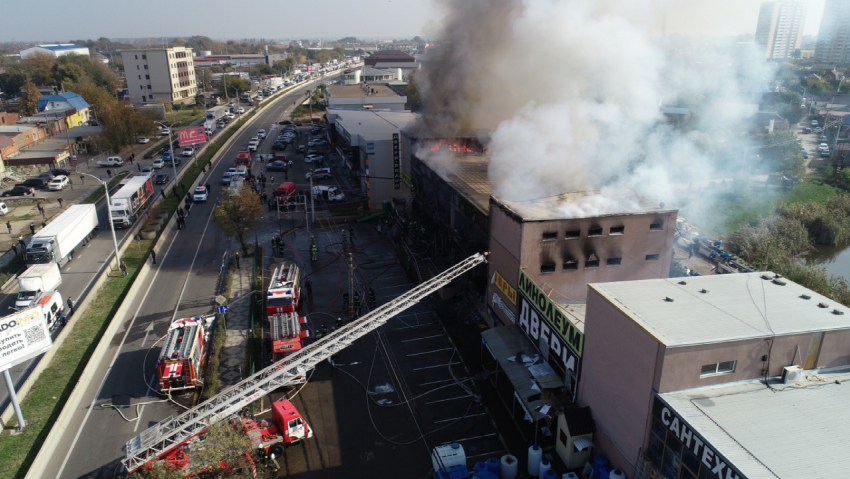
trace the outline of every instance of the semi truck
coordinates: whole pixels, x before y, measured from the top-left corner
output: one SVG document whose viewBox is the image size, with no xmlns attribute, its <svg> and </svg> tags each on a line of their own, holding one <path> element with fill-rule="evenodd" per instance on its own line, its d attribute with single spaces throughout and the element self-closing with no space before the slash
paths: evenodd
<svg viewBox="0 0 850 479">
<path fill-rule="evenodd" d="M 168 394 L 173 391 L 193 389 L 203 384 L 201 367 L 205 360 L 215 316 L 210 316 L 174 319 L 168 330 L 156 365 L 159 381 L 159 388 L 161 393 Z"/>
<path fill-rule="evenodd" d="M 274 270 L 269 288 L 267 292 L 266 311 L 268 316 L 272 316 L 279 313 L 291 313 L 297 311 L 300 299 L 300 287 L 299 268 L 295 264 L 286 262 Z"/>
<path fill-rule="evenodd" d="M 272 357 L 272 361 L 278 361 L 295 352 L 300 350 L 303 346 L 303 340 L 309 337 L 309 332 L 301 327 L 306 323 L 306 318 L 299 316 L 296 312 L 290 313 L 280 313 L 268 316 L 272 342 L 271 347 Z"/>
<path fill-rule="evenodd" d="M 60 267 L 72 260 L 76 248 L 90 240 L 94 231 L 98 226 L 97 210 L 95 204 L 86 204 L 82 205 L 73 205 L 33 236 L 26 249 L 25 258 L 28 265 L 51 263 L 57 263 Z"/>
<path fill-rule="evenodd" d="M 18 281 L 19 291 L 16 300 L 15 309 L 21 309 L 29 307 L 33 304 L 47 291 L 54 290 L 60 285 L 62 280 L 59 268 L 56 263 L 34 264 L 18 277 Z"/>
<path fill-rule="evenodd" d="M 113 225 L 117 228 L 125 228 L 131 226 L 135 221 L 139 215 L 147 206 L 153 194 L 153 185 L 151 176 L 136 176 L 127 180 L 119 190 L 110 197 L 110 202 L 109 207 L 112 217 Z"/>
</svg>

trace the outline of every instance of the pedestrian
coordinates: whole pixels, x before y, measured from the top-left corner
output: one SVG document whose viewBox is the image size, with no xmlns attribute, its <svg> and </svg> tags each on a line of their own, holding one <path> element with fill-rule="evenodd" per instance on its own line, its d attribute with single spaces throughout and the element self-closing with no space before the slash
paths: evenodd
<svg viewBox="0 0 850 479">
<path fill-rule="evenodd" d="M 56 315 L 56 319 L 57 323 L 63 326 L 67 323 L 67 319 L 63 311 L 61 310 L 59 311 L 58 311 Z"/>
<path fill-rule="evenodd" d="M 235 262 L 238 270 L 239 268 L 240 270 L 240 256 L 238 250 L 235 254 Z"/>
<path fill-rule="evenodd" d="M 37 203 L 36 207 L 37 207 L 38 212 L 44 217 L 45 213 L 44 212 L 44 208 L 41 203 Z"/>
<path fill-rule="evenodd" d="M 354 230 L 352 225 L 349 229 L 349 235 L 351 243 L 354 244 Z"/>
<path fill-rule="evenodd" d="M 370 307 L 374 308 L 376 305 L 376 296 L 374 291 L 372 287 L 368 287 L 368 300 Z"/>
<path fill-rule="evenodd" d="M 43 229 L 44 228 L 47 226 L 47 225 L 45 221 L 42 221 L 41 225 Z"/>
<path fill-rule="evenodd" d="M 72 191 L 74 190 L 73 182 L 71 180 L 69 176 L 68 180 L 69 186 Z"/>
<path fill-rule="evenodd" d="M 81 183 L 82 184 L 84 185 L 85 176 L 84 175 L 80 175 Z"/>
<path fill-rule="evenodd" d="M 311 260 L 313 261 L 317 261 L 318 253 L 318 249 L 314 242 L 314 244 L 311 247 Z"/>
<path fill-rule="evenodd" d="M 355 291 L 354 296 L 354 308 L 357 316 L 359 317 L 361 313 L 361 299 L 358 291 Z"/>
<path fill-rule="evenodd" d="M 138 171 L 141 172 L 141 166 L 140 164 L 136 164 L 137 166 Z"/>
<path fill-rule="evenodd" d="M 63 199 L 61 198 L 57 198 L 57 201 L 61 209 L 63 206 Z"/>
<path fill-rule="evenodd" d="M 31 229 L 31 234 L 33 234 L 34 236 L 35 231 L 35 227 L 34 223 L 31 222 L 29 225 L 30 231 Z"/>
<path fill-rule="evenodd" d="M 152 249 L 150 252 L 150 256 L 153 264 L 156 264 L 156 255 L 155 250 Z"/>
<path fill-rule="evenodd" d="M 9 234 L 12 234 L 12 226 L 9 220 L 8 222 L 7 220 L 6 225 L 6 226 L 8 230 Z"/>
<path fill-rule="evenodd" d="M 110 169 L 107 169 L 106 171 L 107 177 L 111 179 L 112 175 L 112 173 Z"/>
<path fill-rule="evenodd" d="M 126 278 L 127 274 L 127 267 L 124 261 L 122 260 L 120 263 L 120 269 L 124 278 Z"/>
<path fill-rule="evenodd" d="M 305 285 L 307 293 L 307 297 L 308 301 L 312 302 L 313 295 L 312 290 L 312 282 L 311 278 L 307 278 L 305 282 Z"/>
<path fill-rule="evenodd" d="M 167 198 L 164 187 L 160 192 L 162 199 L 164 200 Z"/>
<path fill-rule="evenodd" d="M 131 165 L 134 162 L 135 158 L 135 153 L 131 153 L 130 158 Z"/>
<path fill-rule="evenodd" d="M 207 183 L 206 182 L 205 187 L 207 190 L 208 194 L 210 193 L 211 189 L 210 185 L 211 184 Z"/>
<path fill-rule="evenodd" d="M 67 305 L 69 309 L 68 315 L 66 316 L 70 317 L 74 313 L 75 303 L 72 297 L 68 297 L 67 301 Z"/>
<path fill-rule="evenodd" d="M 17 256 L 17 252 L 18 253 L 16 244 L 13 243 L 11 246 L 11 247 L 13 251 L 15 256 Z"/>
<path fill-rule="evenodd" d="M 19 235 L 18 242 L 23 250 L 25 250 L 26 246 L 26 244 L 24 240 L 22 235 Z"/>
<path fill-rule="evenodd" d="M 288 181 L 288 170 L 284 170 L 285 181 Z"/>
<path fill-rule="evenodd" d="M 182 218 L 185 216 L 184 210 L 183 210 L 182 206 L 179 206 L 177 212 L 178 212 L 178 216 Z"/>
<path fill-rule="evenodd" d="M 181 182 L 179 183 L 180 189 L 181 192 L 185 192 L 186 190 L 184 185 L 183 182 Z"/>
</svg>

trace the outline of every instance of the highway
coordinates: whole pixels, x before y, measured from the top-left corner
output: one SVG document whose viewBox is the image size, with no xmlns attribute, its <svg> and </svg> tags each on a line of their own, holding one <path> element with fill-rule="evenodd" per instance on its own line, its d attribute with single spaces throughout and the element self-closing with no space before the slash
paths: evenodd
<svg viewBox="0 0 850 479">
<path fill-rule="evenodd" d="M 187 218 L 184 231 L 170 230 L 159 241 L 157 247 L 157 264 L 146 287 L 139 296 L 126 300 L 131 301 L 129 317 L 114 319 L 127 325 L 112 338 L 103 338 L 112 345 L 104 363 L 90 366 L 99 368 L 94 377 L 103 377 L 102 382 L 94 381 L 90 386 L 83 404 L 61 440 L 63 450 L 54 452 L 45 477 L 111 477 L 124 454 L 123 448 L 126 441 L 156 422 L 180 410 L 175 405 L 156 396 L 148 387 L 155 374 L 153 367 L 161 344 L 156 342 L 164 336 L 172 318 L 210 313 L 216 284 L 230 242 L 212 220 L 212 210 L 222 191 L 219 181 L 224 171 L 232 165 L 237 151 L 243 149 L 257 128 L 266 128 L 284 116 L 284 110 L 292 106 L 292 100 L 303 98 L 300 87 L 261 111 L 242 132 L 236 134 L 229 147 L 224 148 L 209 173 L 212 194 L 209 202 L 195 204 Z M 139 404 L 138 408 L 121 409 L 132 421 L 125 421 L 115 409 L 100 407 L 105 402 L 120 407 Z"/>
</svg>

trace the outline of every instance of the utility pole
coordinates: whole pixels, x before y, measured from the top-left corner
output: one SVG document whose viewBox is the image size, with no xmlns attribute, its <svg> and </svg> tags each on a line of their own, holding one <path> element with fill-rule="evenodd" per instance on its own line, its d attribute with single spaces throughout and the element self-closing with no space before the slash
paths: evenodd
<svg viewBox="0 0 850 479">
<path fill-rule="evenodd" d="M 349 252 L 348 255 L 348 267 L 349 265 L 348 278 L 349 286 L 348 291 L 349 295 L 348 312 L 350 318 L 354 318 L 354 273 L 356 268 L 353 261 L 353 253 Z"/>
</svg>

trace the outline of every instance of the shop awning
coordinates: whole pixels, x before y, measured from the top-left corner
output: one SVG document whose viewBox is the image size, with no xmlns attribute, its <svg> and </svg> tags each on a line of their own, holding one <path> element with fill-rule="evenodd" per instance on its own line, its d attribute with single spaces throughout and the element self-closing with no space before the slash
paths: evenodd
<svg viewBox="0 0 850 479">
<path fill-rule="evenodd" d="M 577 450 L 580 451 L 593 447 L 593 443 L 591 439 L 581 436 L 583 437 L 578 437 L 574 439 L 574 445 Z"/>
</svg>

